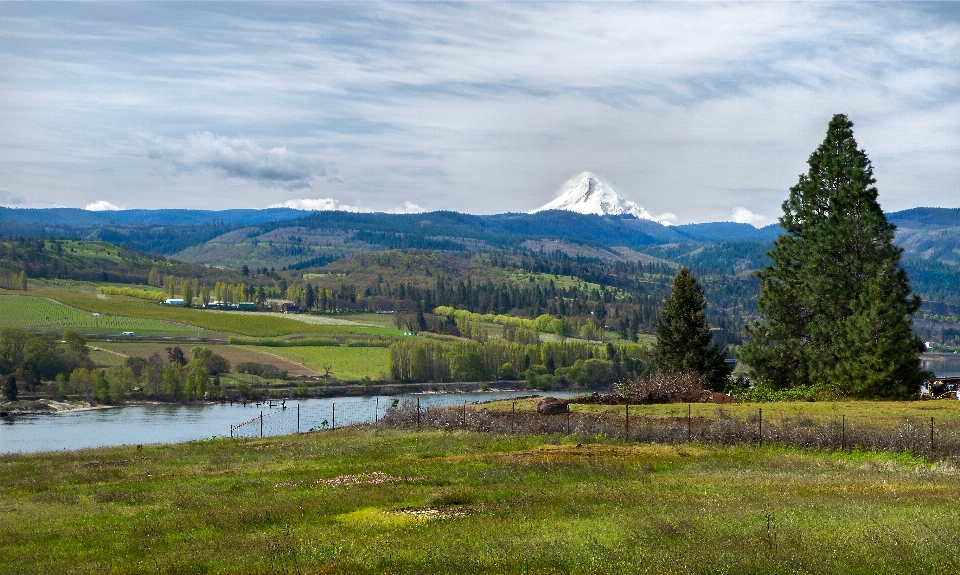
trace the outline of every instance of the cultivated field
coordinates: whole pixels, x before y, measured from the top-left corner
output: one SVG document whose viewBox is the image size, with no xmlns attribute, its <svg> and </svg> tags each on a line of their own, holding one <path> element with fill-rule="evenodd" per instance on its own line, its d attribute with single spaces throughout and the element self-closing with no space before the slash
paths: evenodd
<svg viewBox="0 0 960 575">
<path fill-rule="evenodd" d="M 374 379 L 380 379 L 389 372 L 388 349 L 381 347 L 278 347 L 274 348 L 256 347 L 262 351 L 272 353 L 317 370 L 323 371 L 326 365 L 332 366 L 332 376 L 337 379 L 344 380 L 357 380 L 367 377 Z"/>
<path fill-rule="evenodd" d="M 806 453 L 780 448 L 671 446 L 602 444 L 580 435 L 519 436 L 453 431 L 372 431 L 344 430 L 258 440 L 211 440 L 177 445 L 113 448 L 0 457 L 0 572 L 11 573 L 506 573 L 510 574 L 699 573 L 956 573 L 960 567 L 949 538 L 960 522 L 958 470 L 950 463 L 930 463 L 895 455 Z"/>
<path fill-rule="evenodd" d="M 15 327 L 30 331 L 61 332 L 69 330 L 87 334 L 109 334 L 118 336 L 125 331 L 133 331 L 139 335 L 180 335 L 198 332 L 197 328 L 151 319 L 109 314 L 105 312 L 96 317 L 90 312 L 53 301 L 44 297 L 20 295 L 0 294 L 0 327 Z"/>
<path fill-rule="evenodd" d="M 322 333 L 346 328 L 319 326 L 307 324 L 282 317 L 256 316 L 241 312 L 209 311 L 161 305 L 152 302 L 124 296 L 98 294 L 85 291 L 65 289 L 42 289 L 31 292 L 90 312 L 110 313 L 114 315 L 174 322 L 198 327 L 222 334 L 239 334 L 257 337 L 271 337 L 303 333 Z"/>
</svg>

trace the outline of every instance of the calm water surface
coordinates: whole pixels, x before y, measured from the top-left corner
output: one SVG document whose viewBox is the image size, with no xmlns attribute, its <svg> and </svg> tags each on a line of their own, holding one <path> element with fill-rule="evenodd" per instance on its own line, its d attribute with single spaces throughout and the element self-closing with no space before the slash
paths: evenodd
<svg viewBox="0 0 960 575">
<path fill-rule="evenodd" d="M 235 436 L 281 435 L 298 431 L 298 410 L 300 430 L 321 429 L 373 420 L 380 417 L 393 402 L 420 401 L 422 409 L 530 395 L 529 391 L 507 392 L 487 392 L 314 399 L 287 401 L 285 409 L 275 403 L 272 408 L 266 404 L 230 405 L 160 405 L 132 406 L 48 415 L 0 418 L 0 453 L 70 450 L 106 446 L 182 442 L 230 435 L 232 427 L 263 414 L 263 418 L 244 425 L 233 432 Z M 565 397 L 578 394 L 570 392 L 550 392 L 549 395 Z"/>
<path fill-rule="evenodd" d="M 941 354 L 937 355 L 927 354 L 923 354 L 921 362 L 922 368 L 934 372 L 937 376 L 942 377 L 960 376 L 960 354 Z"/>
</svg>

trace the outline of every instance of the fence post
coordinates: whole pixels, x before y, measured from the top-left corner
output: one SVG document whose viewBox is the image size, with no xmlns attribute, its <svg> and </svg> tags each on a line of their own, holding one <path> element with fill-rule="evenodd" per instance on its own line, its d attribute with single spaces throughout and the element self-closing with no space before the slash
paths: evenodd
<svg viewBox="0 0 960 575">
<path fill-rule="evenodd" d="M 688 404 L 687 430 L 687 442 L 691 442 L 691 406 L 692 405 Z"/>
<path fill-rule="evenodd" d="M 759 446 L 761 447 L 763 446 L 762 425 L 762 408 L 759 408 L 758 428 L 759 434 Z"/>
<path fill-rule="evenodd" d="M 841 450 L 844 451 L 846 450 L 845 441 L 845 415 L 842 415 L 841 439 Z"/>
<path fill-rule="evenodd" d="M 298 402 L 297 407 L 297 432 L 299 435 L 300 431 L 300 405 Z"/>
<path fill-rule="evenodd" d="M 466 428 L 466 407 L 467 403 L 468 402 L 464 401 L 462 411 L 462 427 Z"/>
<path fill-rule="evenodd" d="M 566 432 L 569 436 L 570 432 L 570 411 L 567 411 L 566 422 Z"/>
<path fill-rule="evenodd" d="M 629 402 L 625 406 L 625 438 L 628 442 L 630 437 L 629 434 L 629 422 L 630 424 L 629 415 Z"/>
<path fill-rule="evenodd" d="M 261 409 L 260 414 L 260 436 L 262 439 L 263 435 L 263 413 Z"/>
<path fill-rule="evenodd" d="M 378 421 L 378 405 L 379 397 L 375 398 L 375 423 L 379 422 Z"/>
<path fill-rule="evenodd" d="M 417 424 L 417 429 L 420 430 L 421 428 L 421 424 L 420 403 L 420 399 L 418 396 L 417 401 L 417 414 L 416 418 Z"/>
<path fill-rule="evenodd" d="M 332 430 L 335 430 L 336 426 L 335 421 L 335 403 L 336 402 L 332 403 L 332 427 L 331 425 Z"/>
<path fill-rule="evenodd" d="M 930 448 L 931 456 L 934 452 L 934 417 L 930 417 Z"/>
<path fill-rule="evenodd" d="M 515 400 L 512 404 L 511 428 L 511 433 L 515 433 L 515 417 L 516 409 L 515 411 L 516 404 Z"/>
</svg>

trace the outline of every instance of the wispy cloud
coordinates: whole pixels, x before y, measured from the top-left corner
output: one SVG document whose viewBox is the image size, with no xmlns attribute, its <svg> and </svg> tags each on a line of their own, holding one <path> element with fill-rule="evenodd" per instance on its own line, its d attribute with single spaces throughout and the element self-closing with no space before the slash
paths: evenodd
<svg viewBox="0 0 960 575">
<path fill-rule="evenodd" d="M 915 207 L 921 189 L 925 204 L 958 205 L 960 123 L 960 3 L 859 3 L 515 2 L 420 2 L 354 3 L 105 3 L 0 3 L 0 132 L 0 178 L 8 189 L 38 206 L 40 189 L 50 203 L 83 205 L 103 197 L 123 197 L 125 206 L 241 207 L 286 202 L 295 188 L 312 190 L 295 195 L 352 198 L 348 206 L 399 206 L 406 200 L 433 208 L 477 212 L 526 211 L 550 201 L 557 186 L 587 164 L 619 184 L 627 197 L 653 213 L 675 213 L 679 223 L 730 218 L 730 206 L 747 204 L 759 214 L 775 214 L 835 112 L 850 114 L 860 144 L 873 159 L 884 209 Z"/>
<path fill-rule="evenodd" d="M 291 151 L 285 147 L 263 148 L 247 138 L 230 138 L 205 132 L 188 134 L 184 139 L 174 139 L 155 136 L 147 140 L 147 156 L 180 172 L 203 170 L 215 170 L 227 177 L 254 181 L 265 186 L 274 186 L 292 189 L 310 187 L 310 180 L 316 175 L 325 175 L 323 163 Z"/>
</svg>

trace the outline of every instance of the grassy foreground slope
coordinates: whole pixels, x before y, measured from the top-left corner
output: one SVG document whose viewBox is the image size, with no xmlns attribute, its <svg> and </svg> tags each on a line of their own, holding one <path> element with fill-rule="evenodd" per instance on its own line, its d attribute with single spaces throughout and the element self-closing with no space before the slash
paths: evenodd
<svg viewBox="0 0 960 575">
<path fill-rule="evenodd" d="M 341 431 L 257 440 L 215 440 L 175 445 L 0 456 L 0 573 L 685 573 L 879 573 L 958 572 L 954 547 L 942 543 L 960 521 L 958 471 L 950 464 L 931 464 L 893 455 L 804 453 L 773 449 L 575 444 L 584 438 L 519 436 L 454 432 Z"/>
</svg>

